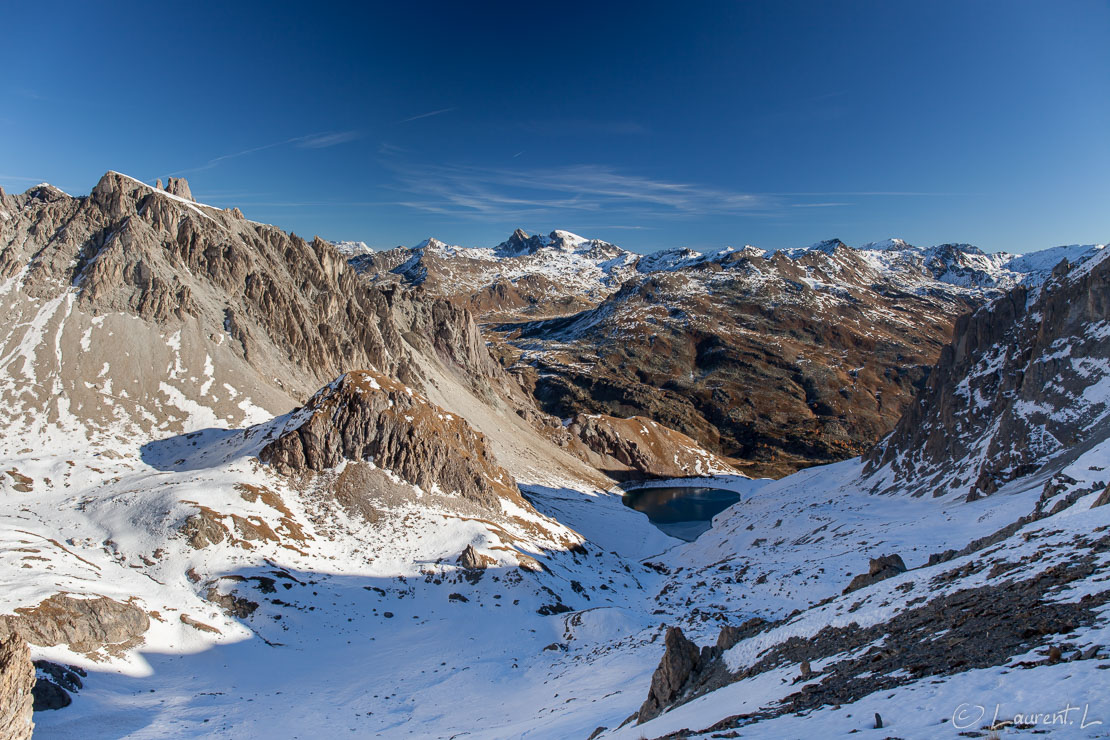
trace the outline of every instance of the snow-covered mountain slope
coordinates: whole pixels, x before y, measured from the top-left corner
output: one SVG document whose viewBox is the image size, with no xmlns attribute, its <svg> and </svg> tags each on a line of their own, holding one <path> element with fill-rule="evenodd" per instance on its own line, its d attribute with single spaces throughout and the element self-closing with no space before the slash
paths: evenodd
<svg viewBox="0 0 1110 740">
<path fill-rule="evenodd" d="M 655 674 L 652 694 L 666 697 L 663 714 L 645 691 L 645 707 L 618 730 L 601 734 L 601 738 L 744 736 L 765 738 L 806 737 L 816 728 L 829 737 L 850 737 L 875 730 L 875 713 L 881 715 L 883 732 L 896 737 L 959 737 L 961 732 L 985 733 L 995 721 L 1014 723 L 1016 714 L 1053 713 L 1078 705 L 1073 721 L 1086 709 L 1090 720 L 1104 722 L 1110 631 L 1106 616 L 1110 603 L 1110 506 L 1105 506 L 1110 447 L 1105 443 L 1040 475 L 1007 484 L 994 496 L 974 502 L 874 495 L 866 488 L 858 460 L 804 471 L 762 488 L 717 518 L 710 532 L 654 561 L 671 575 L 658 597 L 664 609 L 700 649 L 683 661 L 678 648 L 662 658 L 673 677 L 668 683 Z M 1028 729 L 1070 736 L 1104 736 L 1104 725 L 1066 726 L 1033 721 Z M 848 590 L 870 568 L 869 585 Z"/>
<path fill-rule="evenodd" d="M 353 255 L 352 265 L 374 282 L 400 282 L 423 285 L 432 293 L 464 301 L 483 318 L 500 320 L 563 315 L 597 303 L 620 288 L 625 281 L 644 274 L 679 271 L 716 265 L 726 268 L 740 256 L 768 258 L 779 252 L 795 261 L 817 253 L 833 254 L 838 249 L 853 251 L 882 275 L 883 280 L 904 289 L 919 292 L 947 286 L 944 290 L 965 289 L 975 292 L 1002 292 L 1021 282 L 1034 283 L 1044 279 L 1063 257 L 1075 262 L 1098 251 L 1101 245 L 1060 247 L 1022 255 L 1003 253 L 986 254 L 972 245 L 954 243 L 922 248 L 895 238 L 851 248 L 835 238 L 806 247 L 775 250 L 725 247 L 704 253 L 687 248 L 668 249 L 641 256 L 612 244 L 557 229 L 545 237 L 516 230 L 505 242 L 489 248 L 452 246 L 432 237 L 414 247 Z"/>
<path fill-rule="evenodd" d="M 61 738 L 402 736 L 508 738 L 852 735 L 869 730 L 878 711 L 892 735 L 914 738 L 983 730 L 975 706 L 1012 720 L 1028 698 L 1099 707 L 1106 688 L 1110 452 L 1085 373 L 1107 354 L 1097 340 L 1106 317 L 1102 261 L 1093 258 L 1027 291 L 1028 310 L 1045 314 L 1037 331 L 999 328 L 1014 357 L 1067 349 L 1078 362 L 1038 402 L 1062 420 L 1074 410 L 1077 439 L 1032 449 L 1030 463 L 978 499 L 911 497 L 914 482 L 880 467 L 893 489 L 880 496 L 861 459 L 806 470 L 775 482 L 720 472 L 723 462 L 648 419 L 580 418 L 554 430 L 489 353 L 469 312 L 422 289 L 368 285 L 328 243 L 305 241 L 190 200 L 180 181 L 169 194 L 110 172 L 86 199 L 44 187 L 0 200 L 0 302 L 11 321 L 0 330 L 0 400 L 10 422 L 0 434 L 0 643 L 13 631 L 30 641 L 43 679 L 70 663 L 88 672 L 69 707 L 36 713 L 37 736 Z M 877 267 L 854 251 L 834 245 L 801 256 L 737 254 L 694 267 L 641 274 L 617 293 L 662 327 L 681 286 L 705 285 L 744 299 L 763 322 L 748 329 L 787 349 L 808 331 L 814 310 L 839 311 L 821 336 L 845 342 L 832 353 L 791 351 L 788 378 L 808 365 L 872 383 L 851 352 L 881 357 L 889 341 L 930 330 L 900 304 L 951 308 L 982 289 L 920 277 L 921 292 L 876 281 Z M 621 501 L 620 492 L 571 452 L 594 435 L 592 453 L 633 467 L 666 464 L 718 476 L 677 481 L 733 489 L 742 501 L 716 517 L 711 530 L 688 545 L 666 536 Z M 699 372 L 754 360 L 699 338 Z M 953 347 L 970 346 L 969 388 L 982 357 L 970 319 Z M 974 394 L 953 393 L 941 415 L 963 418 Z M 606 315 L 589 327 L 574 316 L 552 331 L 604 332 Z M 972 420 L 986 429 L 1004 428 L 1002 404 Z M 961 478 L 963 460 L 956 454 L 934 472 Z M 807 403 L 823 401 L 817 383 L 801 387 Z M 680 305 L 698 309 L 700 293 L 691 287 Z M 698 391 L 663 382 L 660 388 L 677 396 Z M 718 395 L 713 402 L 729 412 L 741 403 Z M 657 355 L 678 341 L 655 339 Z"/>
<path fill-rule="evenodd" d="M 1064 264 L 1039 288 L 1016 287 L 1003 299 L 963 322 L 919 401 L 921 412 L 910 411 L 871 457 L 808 470 L 760 488 L 716 518 L 709 533 L 658 558 L 656 567 L 672 576 L 656 597 L 666 613 L 686 612 L 667 636 L 665 652 L 640 712 L 606 737 L 803 737 L 812 726 L 835 738 L 881 727 L 899 737 L 941 737 L 1018 727 L 1104 737 L 1110 605 L 1110 427 L 1103 423 L 1106 396 L 1101 368 L 1110 358 L 1100 328 L 1110 314 L 1102 255 L 1069 268 Z M 969 462 L 990 471 L 988 496 L 910 497 L 923 488 L 962 492 L 976 475 L 959 446 L 984 435 L 991 450 Z M 994 381 L 1010 387 L 981 401 L 982 364 L 990 357 L 1019 358 L 1020 363 L 994 362 Z M 922 448 L 914 430 L 936 439 L 938 423 L 949 424 L 950 446 Z M 1057 350 L 1050 380 L 1037 374 L 1049 348 Z M 1037 416 L 1019 413 L 1027 393 L 1038 393 Z M 917 466 L 884 466 L 887 460 L 917 460 Z M 1070 712 L 1069 722 L 1050 720 L 1059 712 Z M 1033 697 L 1041 718 L 1029 719 Z"/>
<path fill-rule="evenodd" d="M 0 298 L 9 321 L 0 342 L 0 398 L 7 421 L 0 443 L 0 629 L 20 632 L 44 655 L 103 671 L 148 672 L 146 655 L 194 651 L 255 636 L 248 615 L 278 630 L 289 601 L 265 616 L 262 596 L 274 592 L 274 571 L 387 580 L 436 573 L 453 581 L 486 568 L 503 568 L 519 603 L 556 613 L 576 591 L 557 563 L 584 557 L 580 535 L 535 511 L 513 482 L 588 490 L 603 477 L 547 439 L 530 423 L 531 403 L 490 358 L 466 310 L 395 288 L 368 288 L 327 244 L 303 240 L 110 172 L 87 197 L 74 198 L 44 186 L 20 196 L 3 195 L 0 228 Z M 301 389 L 352 365 L 366 382 L 337 381 L 335 393 L 394 394 L 371 405 L 350 404 L 340 454 L 321 469 L 298 471 L 288 445 L 273 453 L 297 431 L 311 460 L 306 409 L 288 413 L 306 394 Z"/>
<path fill-rule="evenodd" d="M 1104 250 L 1072 267 L 1062 261 L 1048 281 L 1033 287 L 1021 286 L 957 322 L 956 342 L 944 351 L 920 396 L 901 419 L 893 435 L 869 453 L 868 462 L 876 487 L 909 488 L 918 494 L 974 496 L 993 493 L 1001 484 L 1036 469 L 1046 457 L 1098 441 L 1110 411 L 1110 325 L 1106 324 L 1110 300 L 1110 260 Z"/>
<path fill-rule="evenodd" d="M 432 239 L 412 249 L 400 249 L 353 260 L 367 280 L 420 285 L 433 294 L 448 296 L 484 319 L 497 356 L 529 386 L 546 412 L 564 418 L 582 413 L 647 417 L 687 435 L 713 452 L 745 460 L 753 474 L 781 475 L 809 464 L 829 462 L 863 452 L 891 428 L 913 396 L 925 368 L 935 362 L 958 314 L 974 309 L 1018 284 L 1035 285 L 1048 275 L 1047 261 L 1066 252 L 1075 256 L 1094 254 L 1094 249 L 1049 250 L 1035 255 L 985 254 L 971 245 L 914 246 L 895 238 L 854 249 L 834 238 L 803 248 L 768 251 L 749 246 L 702 253 L 684 248 L 637 256 L 612 245 L 560 231 L 534 238 L 519 230 L 497 248 L 473 249 L 451 246 Z"/>
</svg>

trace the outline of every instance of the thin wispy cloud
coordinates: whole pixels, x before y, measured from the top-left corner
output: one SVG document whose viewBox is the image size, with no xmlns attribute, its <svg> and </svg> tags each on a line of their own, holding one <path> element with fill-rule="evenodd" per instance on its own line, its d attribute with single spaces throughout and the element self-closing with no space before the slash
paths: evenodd
<svg viewBox="0 0 1110 740">
<path fill-rule="evenodd" d="M 320 149 L 348 143 L 361 137 L 360 131 L 349 131 L 335 132 L 304 137 L 295 145 L 301 148 Z"/>
<path fill-rule="evenodd" d="M 387 156 L 403 154 L 408 151 L 406 148 L 384 141 L 379 144 L 378 150 L 378 154 Z"/>
<path fill-rule="evenodd" d="M 444 114 L 457 110 L 457 107 L 449 107 L 420 114 L 398 121 L 397 125 Z"/>
<path fill-rule="evenodd" d="M 345 131 L 343 132 L 334 132 L 318 133 L 300 136 L 249 148 L 235 152 L 214 157 L 203 164 L 166 173 L 170 176 L 177 176 L 212 169 L 227 161 L 283 146 L 294 146 L 314 149 L 325 148 L 350 142 L 360 137 L 362 132 L 356 131 Z"/>
<path fill-rule="evenodd" d="M 447 166 L 430 166 L 398 172 L 398 189 L 413 196 L 399 200 L 400 205 L 429 213 L 484 219 L 518 220 L 553 215 L 566 211 L 620 213 L 639 218 L 692 217 L 702 215 L 765 211 L 779 208 L 777 199 L 762 195 L 731 191 L 690 183 L 674 182 L 621 172 L 594 164 L 534 170 Z"/>
<path fill-rule="evenodd" d="M 521 126 L 529 132 L 546 136 L 590 136 L 594 135 L 611 136 L 644 136 L 650 133 L 648 127 L 638 121 L 628 120 L 599 120 L 583 118 L 552 118 L 522 122 Z"/>
<path fill-rule="evenodd" d="M 46 181 L 42 178 L 40 178 L 0 174 L 0 181 L 12 181 L 40 183 Z"/>
<path fill-rule="evenodd" d="M 254 147 L 231 153 L 215 157 L 200 165 L 177 170 L 167 173 L 170 176 L 177 176 L 211 169 L 226 161 L 238 158 L 277 147 L 292 144 L 304 137 L 295 138 Z"/>
<path fill-rule="evenodd" d="M 982 193 L 942 191 L 825 191 L 807 192 L 792 191 L 786 192 L 766 193 L 770 195 L 807 197 L 868 196 L 904 196 L 908 197 L 929 196 L 965 196 L 982 195 Z"/>
</svg>

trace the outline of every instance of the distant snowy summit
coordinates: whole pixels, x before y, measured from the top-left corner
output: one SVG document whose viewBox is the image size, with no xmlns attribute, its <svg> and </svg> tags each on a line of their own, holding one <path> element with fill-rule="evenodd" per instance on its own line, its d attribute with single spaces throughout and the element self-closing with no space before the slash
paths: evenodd
<svg viewBox="0 0 1110 740">
<path fill-rule="evenodd" d="M 331 241 L 330 243 L 343 255 L 349 258 L 373 253 L 375 250 L 364 242 L 360 241 Z"/>
<path fill-rule="evenodd" d="M 704 252 L 682 247 L 642 255 L 603 240 L 587 238 L 565 230 L 554 230 L 544 237 L 517 229 L 504 241 L 494 247 L 462 247 L 431 237 L 416 245 L 378 252 L 370 250 L 345 252 L 359 271 L 377 280 L 397 280 L 424 285 L 440 293 L 469 295 L 503 281 L 518 287 L 521 281 L 541 283 L 541 292 L 564 299 L 571 294 L 593 303 L 618 289 L 627 280 L 638 275 L 678 271 L 692 273 L 733 269 L 754 259 L 786 259 L 797 265 L 815 258 L 866 264 L 870 269 L 903 286 L 942 285 L 949 289 L 1005 291 L 1017 284 L 1040 284 L 1063 258 L 1075 265 L 1096 253 L 1103 245 L 1057 247 L 1023 255 L 1002 252 L 989 254 L 970 244 L 948 244 L 920 247 L 896 237 L 852 247 L 835 237 L 804 247 L 765 249 L 749 245 L 738 248 L 731 246 Z M 529 293 L 535 294 L 537 286 L 528 286 Z"/>
</svg>

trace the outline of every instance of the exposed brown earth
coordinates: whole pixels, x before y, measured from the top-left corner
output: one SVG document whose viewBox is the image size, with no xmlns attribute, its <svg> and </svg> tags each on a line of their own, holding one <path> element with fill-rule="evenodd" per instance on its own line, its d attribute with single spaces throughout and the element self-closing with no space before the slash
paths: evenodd
<svg viewBox="0 0 1110 740">
<path fill-rule="evenodd" d="M 62 594 L 55 594 L 34 607 L 16 609 L 14 615 L 0 615 L 0 638 L 16 633 L 29 643 L 40 646 L 66 645 L 78 652 L 92 653 L 103 648 L 116 649 L 133 646 L 149 628 L 150 620 L 146 613 L 134 603 L 122 603 L 104 596 L 83 598 Z"/>
<path fill-rule="evenodd" d="M 676 272 L 654 273 L 629 282 L 595 309 L 565 319 L 498 327 L 502 337 L 519 350 L 504 355 L 548 412 L 563 417 L 583 412 L 622 416 L 643 415 L 687 435 L 714 452 L 749 463 L 750 474 L 780 476 L 809 465 L 834 461 L 861 454 L 893 427 L 949 337 L 955 316 L 978 305 L 982 298 L 966 292 L 911 291 L 896 285 L 849 248 L 839 247 L 830 253 L 817 251 L 798 258 L 737 253 L 725 261 Z"/>
</svg>

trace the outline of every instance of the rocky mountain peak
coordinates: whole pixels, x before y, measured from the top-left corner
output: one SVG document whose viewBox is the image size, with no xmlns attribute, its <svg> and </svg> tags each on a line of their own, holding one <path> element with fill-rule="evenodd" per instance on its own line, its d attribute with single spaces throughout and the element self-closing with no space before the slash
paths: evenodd
<svg viewBox="0 0 1110 740">
<path fill-rule="evenodd" d="M 370 369 L 348 372 L 318 392 L 303 408 L 293 414 L 284 433 L 261 449 L 259 459 L 283 473 L 322 472 L 347 461 L 368 461 L 427 491 L 438 489 L 496 510 L 500 498 L 521 498 L 511 475 L 497 463 L 484 438 L 463 419 L 448 412 L 404 384 Z"/>
<path fill-rule="evenodd" d="M 838 249 L 847 248 L 846 244 L 838 238 L 833 238 L 818 242 L 810 246 L 809 249 L 813 251 L 818 251 L 832 254 Z"/>
<path fill-rule="evenodd" d="M 537 235 L 530 235 L 521 229 L 517 228 L 506 241 L 498 245 L 494 249 L 495 253 L 506 258 L 520 257 L 533 254 L 544 246 L 544 239 Z"/>
</svg>

